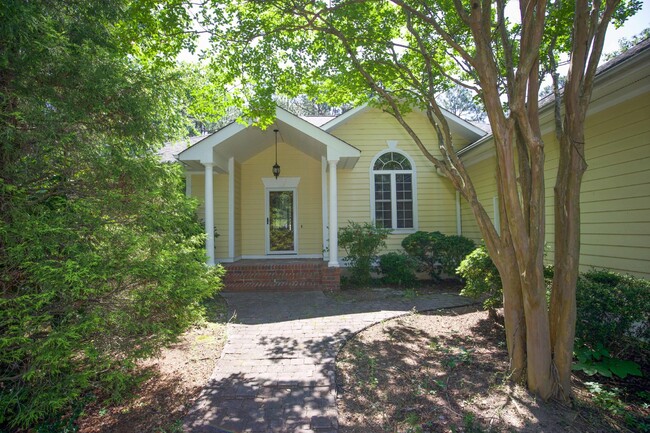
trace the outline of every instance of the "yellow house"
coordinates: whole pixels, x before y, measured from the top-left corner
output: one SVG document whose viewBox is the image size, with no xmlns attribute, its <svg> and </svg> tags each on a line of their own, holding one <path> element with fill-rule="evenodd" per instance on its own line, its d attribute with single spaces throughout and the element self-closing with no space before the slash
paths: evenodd
<svg viewBox="0 0 650 433">
<path fill-rule="evenodd" d="M 287 265 L 297 266 L 296 258 L 309 268 L 299 270 L 322 275 L 319 279 L 295 285 L 317 288 L 324 278 L 338 281 L 339 255 L 337 229 L 349 221 L 375 221 L 394 230 L 388 245 L 396 249 L 405 235 L 420 230 L 455 231 L 459 220 L 455 193 L 445 179 L 439 176 L 403 129 L 388 115 L 368 106 L 362 106 L 333 119 L 303 119 L 277 107 L 275 123 L 264 131 L 257 127 L 233 123 L 199 141 L 179 154 L 178 158 L 186 168 L 188 194 L 201 200 L 200 214 L 204 216 L 209 263 L 245 262 L 228 268 L 233 276 L 244 266 L 254 266 L 259 275 L 262 269 L 275 270 L 285 274 L 292 270 Z M 474 142 L 487 133 L 452 114 L 447 113 L 456 141 L 465 145 Z M 433 130 L 422 113 L 411 113 L 408 118 L 420 135 L 430 137 L 428 144 L 435 147 Z M 281 285 L 269 271 L 248 284 L 250 289 Z M 325 270 L 308 260 L 317 260 L 333 269 Z M 274 176 L 273 166 L 278 163 L 280 175 Z M 278 261 L 261 263 L 261 259 Z"/>
<path fill-rule="evenodd" d="M 265 130 L 235 122 L 193 144 L 177 156 L 186 168 L 187 194 L 201 200 L 200 215 L 204 216 L 209 263 L 222 262 L 229 268 L 230 288 L 254 290 L 274 288 L 337 288 L 340 263 L 337 230 L 351 221 L 369 221 L 394 230 L 388 241 L 389 250 L 399 249 L 403 237 L 418 230 L 460 234 L 480 241 L 480 235 L 469 211 L 446 179 L 439 176 L 405 131 L 390 115 L 363 105 L 335 118 L 300 118 L 278 107 L 273 125 Z M 645 42 L 600 69 L 587 124 L 588 170 L 584 178 L 582 200 L 582 265 L 601 266 L 649 277 L 650 271 L 650 50 Z M 456 145 L 488 210 L 498 209 L 494 173 L 494 153 L 490 134 L 450 113 L 445 113 Z M 553 242 L 552 188 L 556 169 L 557 147 L 552 128 L 552 109 L 541 111 L 547 147 L 547 199 L 548 243 Z M 406 119 L 430 150 L 438 148 L 434 131 L 422 113 L 414 111 Z M 498 227 L 499 214 L 493 214 Z"/>
</svg>

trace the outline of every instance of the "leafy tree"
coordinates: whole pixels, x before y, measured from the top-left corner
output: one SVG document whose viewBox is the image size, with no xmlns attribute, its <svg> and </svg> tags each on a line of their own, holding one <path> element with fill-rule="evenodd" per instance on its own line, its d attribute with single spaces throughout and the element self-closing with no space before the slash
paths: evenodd
<svg viewBox="0 0 650 433">
<path fill-rule="evenodd" d="M 212 67 L 233 90 L 232 101 L 240 104 L 251 118 L 260 117 L 261 126 L 272 122 L 273 94 L 306 94 L 335 105 L 368 100 L 394 117 L 429 160 L 449 181 L 469 204 L 503 283 L 506 333 L 513 379 L 526 378 L 529 389 L 543 397 L 569 398 L 576 309 L 575 291 L 580 251 L 580 184 L 586 168 L 584 123 L 607 28 L 612 19 L 619 24 L 640 7 L 638 0 L 574 1 L 521 0 L 513 19 L 506 16 L 506 1 L 339 0 L 335 1 L 296 0 L 212 2 L 204 16 L 204 26 L 212 31 Z M 493 131 L 497 165 L 496 172 L 501 218 L 500 231 L 494 227 L 455 148 L 449 126 L 441 110 L 439 96 L 453 82 L 472 90 L 482 102 Z M 548 74 L 554 79 L 556 137 L 560 147 L 559 165 L 555 187 L 555 272 L 549 313 L 543 271 L 545 224 L 544 164 L 545 150 L 539 120 L 539 92 L 541 79 Z M 438 138 L 437 148 L 428 148 L 407 121 L 406 113 L 417 109 L 427 117 Z M 570 69 L 561 99 L 557 82 L 557 63 L 562 53 L 569 55 Z"/>
<path fill-rule="evenodd" d="M 475 98 L 470 90 L 460 85 L 456 84 L 444 93 L 440 101 L 440 105 L 457 116 L 469 121 L 483 121 L 487 118 L 479 98 Z"/>
<path fill-rule="evenodd" d="M 137 4 L 126 1 L 41 1 L 5 0 L 0 5 L 0 135 L 0 431 L 34 427 L 47 420 L 61 416 L 98 388 L 105 396 L 120 397 L 131 380 L 135 360 L 151 354 L 183 330 L 201 314 L 200 301 L 218 290 L 221 268 L 205 269 L 204 236 L 195 216 L 196 203 L 185 198 L 179 167 L 161 165 L 154 150 L 168 137 L 185 128 L 183 85 L 186 81 L 169 57 L 191 39 L 159 37 L 169 50 L 150 57 L 147 37 L 166 19 L 181 27 L 183 12 L 165 15 L 169 5 Z"/>
<path fill-rule="evenodd" d="M 296 115 L 303 116 L 337 116 L 353 107 L 346 105 L 342 107 L 333 107 L 326 103 L 320 103 L 314 99 L 310 99 L 307 95 L 299 95 L 295 97 L 289 97 L 282 95 L 278 95 L 274 98 L 277 105 Z"/>
<path fill-rule="evenodd" d="M 643 41 L 650 38 L 650 28 L 646 28 L 641 32 L 635 35 L 629 39 L 625 38 L 622 38 L 618 41 L 619 47 L 618 49 L 610 53 L 605 54 L 604 58 L 608 61 L 621 54 L 627 51 L 631 48 Z"/>
</svg>

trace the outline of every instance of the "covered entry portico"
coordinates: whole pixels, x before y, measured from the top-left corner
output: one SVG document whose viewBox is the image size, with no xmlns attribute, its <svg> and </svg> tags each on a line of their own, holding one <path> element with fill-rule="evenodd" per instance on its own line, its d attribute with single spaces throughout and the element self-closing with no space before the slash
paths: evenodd
<svg viewBox="0 0 650 433">
<path fill-rule="evenodd" d="M 337 171 L 353 168 L 360 156 L 359 150 L 308 122 L 278 107 L 274 124 L 265 130 L 253 126 L 233 123 L 210 135 L 179 154 L 178 159 L 184 163 L 187 177 L 187 194 L 202 200 L 208 264 L 237 262 L 242 259 L 256 260 L 265 259 L 314 259 L 327 260 L 328 267 L 338 267 L 338 228 Z M 279 129 L 278 163 L 281 167 L 280 177 L 274 178 L 271 169 L 275 161 L 275 137 L 273 129 Z M 219 234 L 215 243 L 215 226 Z"/>
</svg>

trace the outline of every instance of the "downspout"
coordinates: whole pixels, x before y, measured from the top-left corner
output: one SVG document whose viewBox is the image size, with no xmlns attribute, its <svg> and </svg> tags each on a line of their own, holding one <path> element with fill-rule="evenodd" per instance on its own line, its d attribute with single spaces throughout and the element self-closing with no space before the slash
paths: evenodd
<svg viewBox="0 0 650 433">
<path fill-rule="evenodd" d="M 457 234 L 458 236 L 462 236 L 462 220 L 461 207 L 460 192 L 456 190 L 456 226 Z"/>
</svg>

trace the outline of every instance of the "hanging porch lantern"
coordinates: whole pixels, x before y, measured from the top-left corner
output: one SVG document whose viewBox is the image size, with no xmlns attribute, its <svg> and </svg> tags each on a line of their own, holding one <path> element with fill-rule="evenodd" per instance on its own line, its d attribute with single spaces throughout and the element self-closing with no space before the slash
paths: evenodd
<svg viewBox="0 0 650 433">
<path fill-rule="evenodd" d="M 276 179 L 279 177 L 280 173 L 280 166 L 278 165 L 277 158 L 278 138 L 278 134 L 279 130 L 278 129 L 274 129 L 275 137 L 275 163 L 272 168 L 272 172 Z"/>
</svg>

